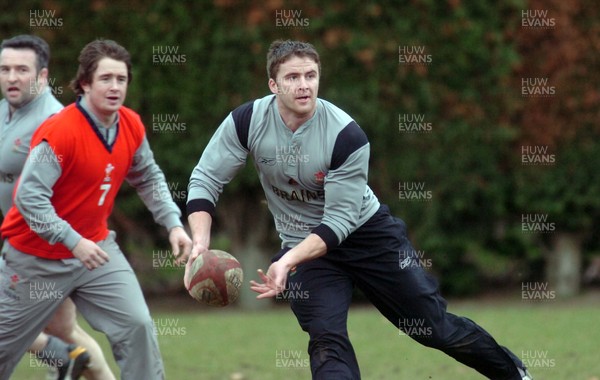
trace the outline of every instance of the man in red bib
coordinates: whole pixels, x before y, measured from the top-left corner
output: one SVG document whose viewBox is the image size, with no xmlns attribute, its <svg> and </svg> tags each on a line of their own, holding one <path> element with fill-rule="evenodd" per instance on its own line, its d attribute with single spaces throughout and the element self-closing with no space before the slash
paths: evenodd
<svg viewBox="0 0 600 380">
<path fill-rule="evenodd" d="M 128 51 L 113 41 L 97 40 L 87 45 L 80 54 L 78 72 L 71 85 L 79 96 L 76 102 L 50 118 L 37 130 L 32 139 L 31 150 L 15 192 L 14 205 L 9 211 L 0 229 L 7 246 L 5 254 L 6 264 L 0 274 L 0 354 L 0 379 L 8 379 L 22 355 L 65 297 L 70 297 L 91 326 L 107 335 L 123 379 L 163 379 L 164 371 L 151 317 L 135 275 L 115 241 L 115 233 L 108 229 L 107 222 L 120 186 L 124 180 L 134 187 L 158 223 L 167 228 L 174 255 L 180 262 L 186 260 L 191 248 L 191 242 L 181 223 L 181 212 L 170 196 L 164 175 L 155 162 L 139 115 L 123 106 L 131 76 L 131 61 Z"/>
</svg>

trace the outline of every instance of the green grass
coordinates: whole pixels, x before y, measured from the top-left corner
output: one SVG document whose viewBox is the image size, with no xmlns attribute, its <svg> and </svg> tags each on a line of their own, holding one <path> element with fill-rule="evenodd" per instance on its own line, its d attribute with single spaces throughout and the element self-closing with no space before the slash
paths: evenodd
<svg viewBox="0 0 600 380">
<path fill-rule="evenodd" d="M 199 307 L 182 311 L 167 311 L 173 308 L 153 306 L 153 317 L 159 328 L 159 339 L 168 379 L 229 380 L 288 380 L 311 379 L 306 350 L 307 336 L 299 328 L 293 315 L 287 307 L 276 307 L 261 311 L 241 312 L 232 308 L 214 309 Z M 471 318 L 485 328 L 503 345 L 509 347 L 518 356 L 530 355 L 531 372 L 537 380 L 600 380 L 600 327 L 600 300 L 595 296 L 572 302 L 551 301 L 536 303 L 500 300 L 451 302 L 448 311 Z M 349 331 L 361 366 L 362 378 L 368 380 L 407 379 L 472 380 L 484 378 L 436 350 L 425 348 L 403 335 L 371 307 L 357 305 L 350 310 Z M 13 377 L 18 380 L 44 379 L 45 372 L 26 354 Z M 93 332 L 109 357 L 110 351 L 103 335 Z M 298 369 L 286 365 L 291 357 L 296 364 Z M 119 371 L 110 358 L 115 373 Z"/>
</svg>

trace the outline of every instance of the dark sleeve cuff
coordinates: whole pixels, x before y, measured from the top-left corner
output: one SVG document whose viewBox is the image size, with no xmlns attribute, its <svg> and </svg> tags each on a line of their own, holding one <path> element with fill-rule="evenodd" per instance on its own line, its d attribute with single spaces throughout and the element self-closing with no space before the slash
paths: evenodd
<svg viewBox="0 0 600 380">
<path fill-rule="evenodd" d="M 214 219 L 215 209 L 215 205 L 208 200 L 204 199 L 193 199 L 188 202 L 186 207 L 188 216 L 195 212 L 203 211 L 209 213 Z"/>
<path fill-rule="evenodd" d="M 327 247 L 327 252 L 334 248 L 338 246 L 340 242 L 339 241 L 337 236 L 331 228 L 324 224 L 321 224 L 315 228 L 312 232 L 320 237 L 325 243 Z"/>
</svg>

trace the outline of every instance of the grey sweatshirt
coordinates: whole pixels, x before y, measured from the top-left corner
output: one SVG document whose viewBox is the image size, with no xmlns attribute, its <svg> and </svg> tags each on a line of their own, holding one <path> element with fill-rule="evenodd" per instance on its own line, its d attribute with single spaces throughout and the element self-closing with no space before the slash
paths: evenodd
<svg viewBox="0 0 600 380">
<path fill-rule="evenodd" d="M 369 156 L 369 144 L 365 134 L 351 117 L 334 105 L 318 98 L 315 115 L 293 133 L 284 123 L 278 109 L 275 94 L 239 106 L 223 121 L 206 147 L 191 176 L 188 191 L 188 214 L 197 211 L 206 211 L 212 214 L 223 188 L 245 164 L 249 153 L 252 157 L 283 247 L 293 247 L 312 232 L 320 236 L 330 249 L 334 248 L 371 217 L 380 207 L 379 201 L 367 184 Z"/>
</svg>

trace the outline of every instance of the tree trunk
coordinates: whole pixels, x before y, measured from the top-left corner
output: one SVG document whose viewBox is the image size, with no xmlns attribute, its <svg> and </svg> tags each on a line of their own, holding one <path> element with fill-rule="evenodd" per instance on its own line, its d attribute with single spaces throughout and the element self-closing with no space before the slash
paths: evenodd
<svg viewBox="0 0 600 380">
<path fill-rule="evenodd" d="M 581 252 L 582 238 L 577 234 L 573 233 L 557 232 L 551 240 L 551 249 L 548 256 L 546 271 L 546 275 L 550 289 L 554 289 L 557 298 L 563 298 L 572 297 L 578 294 L 580 290 L 582 257 Z"/>
</svg>

